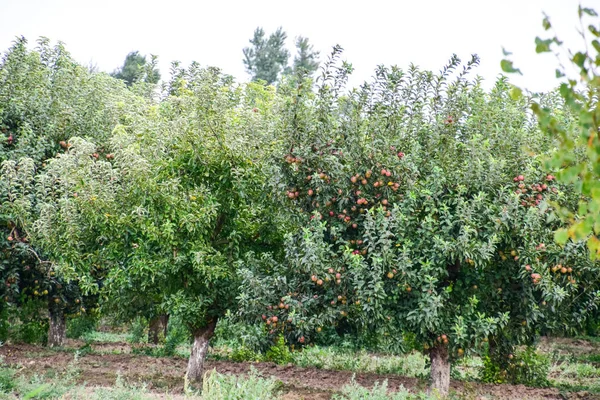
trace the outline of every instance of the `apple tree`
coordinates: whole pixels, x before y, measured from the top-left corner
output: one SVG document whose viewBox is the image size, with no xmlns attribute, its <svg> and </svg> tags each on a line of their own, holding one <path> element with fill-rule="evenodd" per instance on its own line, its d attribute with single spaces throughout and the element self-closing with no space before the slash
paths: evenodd
<svg viewBox="0 0 600 400">
<path fill-rule="evenodd" d="M 48 342 L 50 346 L 61 345 L 65 338 L 65 312 L 75 314 L 86 308 L 80 303 L 85 300 L 75 282 L 66 283 L 55 273 L 52 262 L 44 248 L 30 242 L 29 231 L 38 216 L 38 199 L 35 184 L 39 171 L 44 168 L 46 161 L 68 149 L 67 139 L 75 134 L 97 143 L 104 143 L 110 136 L 114 127 L 125 114 L 136 107 L 138 102 L 123 84 L 105 74 L 92 73 L 74 61 L 61 43 L 52 47 L 47 39 L 41 38 L 34 50 L 28 49 L 26 40 L 20 37 L 4 55 L 0 65 L 0 159 L 2 173 L 0 177 L 0 278 L 7 284 L 2 287 L 3 306 L 14 308 L 29 301 L 35 301 L 49 311 L 50 323 Z M 95 157 L 105 157 L 104 149 L 99 148 Z M 95 300 L 87 298 L 93 305 Z"/>
<path fill-rule="evenodd" d="M 576 269 L 575 264 L 584 260 L 587 253 L 579 246 L 567 250 L 551 246 L 551 253 L 543 252 L 556 223 L 550 202 L 560 201 L 561 189 L 540 160 L 554 145 L 539 130 L 526 111 L 527 102 L 510 98 L 508 81 L 501 77 L 488 93 L 482 88 L 480 79 L 468 76 L 479 60 L 475 57 L 463 67 L 455 56 L 438 75 L 412 66 L 408 69 L 378 67 L 374 81 L 346 94 L 343 89 L 351 65 L 336 63 L 340 51 L 336 48 L 324 70 L 315 94 L 306 83 L 297 86 L 289 98 L 280 129 L 286 135 L 279 154 L 280 168 L 275 193 L 288 199 L 289 209 L 307 222 L 301 232 L 288 234 L 285 257 L 248 256 L 240 300 L 241 314 L 266 325 L 272 335 L 285 334 L 290 343 L 304 345 L 331 326 L 348 325 L 397 337 L 403 332 L 411 333 L 430 357 L 432 386 L 441 393 L 448 392 L 451 361 L 490 343 L 499 352 L 532 342 L 541 324 L 568 300 L 579 310 L 598 305 L 598 292 L 581 278 L 551 270 L 566 263 L 588 277 L 598 273 L 598 265 L 588 261 Z"/>
<path fill-rule="evenodd" d="M 142 299 L 154 302 L 164 313 L 184 320 L 193 340 L 186 376 L 189 382 L 201 387 L 204 360 L 217 322 L 229 308 L 234 307 L 239 285 L 238 260 L 249 250 L 260 252 L 277 248 L 285 222 L 275 210 L 264 187 L 268 177 L 268 156 L 276 142 L 273 136 L 273 111 L 278 106 L 273 90 L 257 84 L 239 85 L 215 68 L 201 68 L 195 63 L 188 70 L 177 67 L 161 102 L 147 106 L 143 112 L 118 126 L 108 145 L 114 158 L 100 161 L 94 157 L 97 145 L 79 138 L 71 138 L 72 146 L 66 154 L 50 161 L 40 179 L 39 190 L 44 193 L 33 237 L 52 255 L 62 276 L 79 281 L 84 290 L 101 295 L 102 303 L 131 316 Z M 95 285 L 98 275 L 102 276 L 101 286 Z"/>
</svg>

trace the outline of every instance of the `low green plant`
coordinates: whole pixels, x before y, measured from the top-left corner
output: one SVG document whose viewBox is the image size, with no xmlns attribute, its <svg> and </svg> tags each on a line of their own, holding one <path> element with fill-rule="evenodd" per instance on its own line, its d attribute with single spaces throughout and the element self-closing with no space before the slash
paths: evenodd
<svg viewBox="0 0 600 400">
<path fill-rule="evenodd" d="M 266 379 L 259 376 L 255 370 L 251 368 L 249 375 L 242 377 L 223 375 L 218 373 L 214 370 L 206 373 L 203 384 L 202 397 L 205 400 L 257 400 L 278 399 L 277 392 L 282 386 L 281 382 L 271 378 Z"/>
<path fill-rule="evenodd" d="M 294 357 L 292 353 L 286 343 L 283 334 L 277 338 L 275 343 L 270 347 L 266 353 L 265 358 L 268 361 L 274 362 L 278 364 L 286 364 L 292 362 Z"/>
<path fill-rule="evenodd" d="M 548 376 L 551 362 L 549 356 L 536 351 L 533 347 L 526 347 L 525 349 L 510 356 L 509 360 L 502 365 L 495 359 L 487 355 L 483 357 L 483 369 L 480 375 L 482 381 L 489 383 L 500 383 L 523 384 L 529 386 L 545 387 L 549 385 Z"/>
<path fill-rule="evenodd" d="M 353 376 L 351 383 L 344 386 L 339 394 L 335 394 L 332 398 L 332 400 L 407 400 L 417 398 L 410 394 L 407 390 L 402 387 L 397 391 L 393 393 L 388 391 L 387 384 L 387 380 L 383 381 L 383 383 L 376 382 L 371 390 L 357 384 Z"/>
<path fill-rule="evenodd" d="M 102 332 L 94 330 L 82 334 L 81 338 L 86 342 L 93 343 L 93 342 L 108 343 L 114 343 L 123 342 L 127 341 L 130 336 L 126 333 Z"/>
<path fill-rule="evenodd" d="M 16 370 L 7 367 L 0 362 L 0 393 L 8 393 L 12 391 L 15 387 L 15 378 Z"/>
<path fill-rule="evenodd" d="M 264 356 L 243 345 L 240 347 L 238 347 L 232 350 L 228 357 L 231 360 L 237 362 L 253 362 L 264 361 Z"/>
<path fill-rule="evenodd" d="M 180 319 L 176 318 L 171 318 L 169 321 L 169 326 L 167 335 L 165 339 L 163 349 L 163 353 L 168 356 L 176 355 L 175 354 L 178 346 L 182 344 L 186 344 L 186 345 L 190 342 L 191 338 L 190 334 Z"/>
<path fill-rule="evenodd" d="M 144 318 L 138 317 L 132 322 L 131 327 L 129 333 L 128 342 L 136 344 L 144 342 L 146 341 L 145 331 L 147 323 Z"/>
<path fill-rule="evenodd" d="M 67 320 L 67 337 L 75 339 L 81 338 L 90 333 L 95 331 L 98 322 L 96 317 L 92 315 L 85 314 Z"/>
<path fill-rule="evenodd" d="M 416 352 L 400 355 L 395 355 L 375 354 L 364 351 L 354 351 L 333 347 L 326 347 L 313 346 L 307 347 L 300 351 L 293 353 L 294 358 L 293 363 L 298 366 L 303 367 L 313 367 L 322 369 L 345 370 L 360 372 L 370 372 L 382 374 L 391 373 L 411 377 L 421 378 L 426 376 L 429 372 L 426 358 L 420 353 Z"/>
</svg>

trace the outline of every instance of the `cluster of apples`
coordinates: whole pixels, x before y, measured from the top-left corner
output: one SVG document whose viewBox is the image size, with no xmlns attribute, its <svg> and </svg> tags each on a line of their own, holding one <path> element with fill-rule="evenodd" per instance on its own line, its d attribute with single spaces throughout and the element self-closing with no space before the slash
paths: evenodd
<svg viewBox="0 0 600 400">
<path fill-rule="evenodd" d="M 517 185 L 515 192 L 519 197 L 521 205 L 525 207 L 533 207 L 539 205 L 544 198 L 544 194 L 551 192 L 555 194 L 559 191 L 555 186 L 550 186 L 555 179 L 553 175 L 549 174 L 545 177 L 546 183 L 535 183 L 527 185 L 525 182 L 525 178 L 523 175 L 519 175 L 513 178 L 513 180 Z"/>
<path fill-rule="evenodd" d="M 572 267 L 568 267 L 561 264 L 558 264 L 548 268 L 553 273 L 563 275 L 569 274 L 567 277 L 567 281 L 572 284 L 575 285 L 576 283 L 576 279 L 571 275 L 574 271 Z"/>
</svg>

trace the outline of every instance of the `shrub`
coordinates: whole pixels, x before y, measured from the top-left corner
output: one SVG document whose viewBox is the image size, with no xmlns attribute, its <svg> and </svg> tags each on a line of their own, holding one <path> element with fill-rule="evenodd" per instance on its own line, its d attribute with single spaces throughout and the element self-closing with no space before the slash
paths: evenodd
<svg viewBox="0 0 600 400">
<path fill-rule="evenodd" d="M 280 335 L 274 345 L 272 345 L 266 353 L 265 359 L 279 364 L 286 364 L 293 361 L 293 356 L 285 342 L 283 335 Z"/>
<path fill-rule="evenodd" d="M 94 316 L 85 314 L 67 320 L 67 337 L 75 339 L 82 338 L 83 336 L 92 332 L 96 329 L 98 322 L 97 318 Z"/>
<path fill-rule="evenodd" d="M 530 386 L 537 386 L 544 387 L 549 385 L 548 376 L 550 368 L 550 359 L 548 356 L 535 351 L 534 347 L 527 347 L 523 350 L 518 352 L 514 355 L 509 355 L 507 360 L 503 358 L 486 355 L 483 359 L 483 370 L 481 374 L 481 381 L 489 383 L 500 383 L 523 384 Z"/>
</svg>

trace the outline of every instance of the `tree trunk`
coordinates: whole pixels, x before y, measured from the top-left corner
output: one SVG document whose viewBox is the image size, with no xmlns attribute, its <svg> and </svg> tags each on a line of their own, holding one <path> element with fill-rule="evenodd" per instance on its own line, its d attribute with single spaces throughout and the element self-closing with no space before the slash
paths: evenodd
<svg viewBox="0 0 600 400">
<path fill-rule="evenodd" d="M 49 319 L 48 342 L 48 347 L 60 347 L 64 345 L 66 341 L 66 322 L 64 313 L 62 309 L 55 309 L 51 307 L 49 309 Z"/>
<path fill-rule="evenodd" d="M 431 368 L 432 390 L 442 397 L 447 396 L 449 391 L 450 377 L 450 366 L 447 346 L 442 344 L 436 344 L 430 351 L 430 356 Z"/>
<path fill-rule="evenodd" d="M 212 321 L 205 327 L 198 329 L 194 332 L 194 341 L 188 364 L 186 375 L 186 381 L 191 384 L 196 388 L 201 390 L 202 388 L 204 362 L 208 351 L 210 338 L 213 336 L 216 325 L 216 321 Z"/>
<path fill-rule="evenodd" d="M 163 333 L 163 339 L 167 337 L 168 322 L 169 316 L 165 314 L 157 316 L 150 320 L 149 326 L 148 337 L 148 343 L 155 344 L 155 345 L 159 344 L 160 338 L 160 334 Z"/>
</svg>

